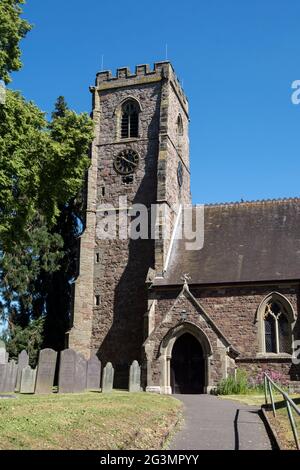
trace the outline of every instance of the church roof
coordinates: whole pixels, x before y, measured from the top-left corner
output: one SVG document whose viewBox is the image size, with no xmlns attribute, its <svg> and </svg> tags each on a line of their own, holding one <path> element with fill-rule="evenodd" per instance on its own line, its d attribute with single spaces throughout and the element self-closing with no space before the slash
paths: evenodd
<svg viewBox="0 0 300 470">
<path fill-rule="evenodd" d="M 204 244 L 201 250 L 186 250 L 186 240 L 174 240 L 167 270 L 163 278 L 155 278 L 154 285 L 166 285 L 183 284 L 182 277 L 184 273 L 188 273 L 190 278 L 189 284 L 209 284 L 293 280 L 300 279 L 300 198 L 292 199 L 270 200 L 212 205 L 204 205 Z"/>
</svg>

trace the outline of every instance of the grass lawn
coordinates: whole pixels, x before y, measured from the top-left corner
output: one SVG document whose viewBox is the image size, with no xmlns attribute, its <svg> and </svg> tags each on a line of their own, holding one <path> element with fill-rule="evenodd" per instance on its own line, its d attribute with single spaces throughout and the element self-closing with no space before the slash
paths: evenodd
<svg viewBox="0 0 300 470">
<path fill-rule="evenodd" d="M 18 395 L 18 399 L 0 399 L 0 449 L 103 449 L 107 450 L 118 449 L 161 449 L 167 434 L 172 431 L 181 416 L 182 406 L 179 401 L 171 397 L 145 393 L 131 393 L 118 391 L 108 394 L 95 393 L 56 395 Z"/>
<path fill-rule="evenodd" d="M 272 426 L 276 431 L 281 448 L 286 449 L 296 449 L 296 447 L 285 404 L 282 395 L 276 394 L 275 393 L 274 398 L 276 409 L 276 418 L 273 414 L 270 404 L 266 411 L 269 420 Z M 219 396 L 222 398 L 237 400 L 246 404 L 259 406 L 259 407 L 265 403 L 265 398 L 263 394 L 259 395 L 254 395 L 250 394 L 248 395 L 237 395 Z M 297 428 L 299 437 L 300 439 L 300 418 L 294 411 L 293 413 Z M 290 395 L 290 396 L 299 408 L 300 405 L 300 395 Z M 270 402 L 269 397 L 268 400 Z"/>
</svg>

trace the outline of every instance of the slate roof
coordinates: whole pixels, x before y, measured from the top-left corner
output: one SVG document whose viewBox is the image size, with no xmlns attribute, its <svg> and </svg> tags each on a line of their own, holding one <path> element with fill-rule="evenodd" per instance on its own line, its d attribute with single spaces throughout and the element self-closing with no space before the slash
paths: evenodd
<svg viewBox="0 0 300 470">
<path fill-rule="evenodd" d="M 300 198 L 208 205 L 204 209 L 204 245 L 201 250 L 187 251 L 185 240 L 175 240 L 172 248 L 170 260 L 167 271 L 163 278 L 155 278 L 153 285 L 167 285 L 182 284 L 182 277 L 183 273 L 189 273 L 191 279 L 188 284 L 211 284 L 245 282 L 296 280 L 300 279 Z"/>
</svg>

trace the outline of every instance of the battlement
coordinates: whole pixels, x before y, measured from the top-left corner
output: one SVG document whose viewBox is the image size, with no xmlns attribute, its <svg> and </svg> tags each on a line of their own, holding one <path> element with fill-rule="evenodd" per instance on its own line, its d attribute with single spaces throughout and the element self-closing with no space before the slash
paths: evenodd
<svg viewBox="0 0 300 470">
<path fill-rule="evenodd" d="M 155 62 L 152 71 L 150 68 L 149 64 L 136 65 L 135 69 L 135 73 L 132 74 L 129 67 L 118 67 L 114 76 L 110 70 L 101 71 L 97 73 L 95 86 L 101 89 L 105 89 L 133 85 L 162 80 L 163 79 L 170 79 L 185 104 L 188 102 L 187 98 L 173 68 L 172 64 L 168 61 L 163 61 L 159 62 Z"/>
</svg>

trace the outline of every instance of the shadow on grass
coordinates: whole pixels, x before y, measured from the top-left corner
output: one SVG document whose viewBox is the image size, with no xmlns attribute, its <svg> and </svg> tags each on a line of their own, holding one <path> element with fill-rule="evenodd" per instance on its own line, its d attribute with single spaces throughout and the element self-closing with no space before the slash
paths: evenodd
<svg viewBox="0 0 300 470">
<path fill-rule="evenodd" d="M 277 401 L 275 397 L 275 406 L 276 410 L 282 409 L 286 408 L 286 404 L 285 400 L 283 400 Z M 298 407 L 300 404 L 300 398 L 296 398 L 291 400 L 294 402 Z M 272 405 L 269 403 L 268 405 L 264 405 L 266 411 L 271 411 L 272 409 Z"/>
</svg>

